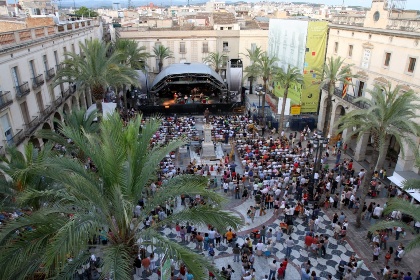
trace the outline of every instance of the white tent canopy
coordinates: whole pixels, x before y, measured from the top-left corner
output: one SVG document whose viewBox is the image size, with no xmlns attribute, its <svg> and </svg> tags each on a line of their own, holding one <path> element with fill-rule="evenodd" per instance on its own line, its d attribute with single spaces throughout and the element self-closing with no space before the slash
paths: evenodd
<svg viewBox="0 0 420 280">
<path fill-rule="evenodd" d="M 400 188 L 402 188 L 405 181 L 411 179 L 419 179 L 420 177 L 420 176 L 416 174 L 413 172 L 399 172 L 399 173 L 394 171 L 393 175 L 387 178 L 393 183 Z M 420 203 L 420 191 L 418 190 L 411 189 L 409 190 L 405 190 L 412 198 L 412 203 L 414 199 L 415 200 L 419 203 Z"/>
<path fill-rule="evenodd" d="M 117 104 L 115 103 L 108 103 L 102 102 L 102 104 L 103 114 L 104 118 L 108 118 L 108 116 L 112 115 L 115 111 Z M 87 110 L 85 114 L 86 119 L 90 114 L 92 114 L 95 109 L 96 111 L 96 104 L 92 104 Z M 96 121 L 97 119 L 98 118 L 93 119 Z"/>
</svg>

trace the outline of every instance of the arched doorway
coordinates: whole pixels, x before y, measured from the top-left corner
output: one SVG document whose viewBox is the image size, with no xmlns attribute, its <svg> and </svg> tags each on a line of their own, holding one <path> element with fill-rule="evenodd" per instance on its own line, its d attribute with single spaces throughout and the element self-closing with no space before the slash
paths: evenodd
<svg viewBox="0 0 420 280">
<path fill-rule="evenodd" d="M 73 110 L 78 110 L 79 108 L 79 104 L 76 97 L 73 95 L 71 99 L 71 106 Z"/>
<path fill-rule="evenodd" d="M 66 102 L 63 107 L 63 114 L 66 115 L 70 114 L 70 108 L 68 104 Z"/>
<path fill-rule="evenodd" d="M 42 127 L 43 130 L 51 130 L 51 125 L 47 122 L 45 122 Z M 43 140 L 42 138 L 44 144 L 48 142 L 48 139 L 43 138 Z"/>
<path fill-rule="evenodd" d="M 59 126 L 60 125 L 58 124 L 62 122 L 62 118 L 60 113 L 59 112 L 55 112 L 53 120 L 53 126 L 55 131 L 58 131 Z"/>
<path fill-rule="evenodd" d="M 38 138 L 37 138 L 33 136 L 29 139 L 29 143 L 32 143 L 35 148 L 39 150 L 41 150 L 41 143 Z"/>
<path fill-rule="evenodd" d="M 346 112 L 345 110 L 349 108 L 348 107 L 346 108 L 345 109 L 343 105 L 337 105 L 337 106 L 334 112 L 333 111 L 334 121 L 332 128 L 332 132 L 331 137 L 339 139 L 340 137 L 341 139 L 343 135 L 341 135 L 346 133 L 344 132 L 339 135 L 337 130 L 342 126 L 338 126 L 337 128 L 338 119 L 339 120 L 341 116 L 344 116 Z"/>
</svg>

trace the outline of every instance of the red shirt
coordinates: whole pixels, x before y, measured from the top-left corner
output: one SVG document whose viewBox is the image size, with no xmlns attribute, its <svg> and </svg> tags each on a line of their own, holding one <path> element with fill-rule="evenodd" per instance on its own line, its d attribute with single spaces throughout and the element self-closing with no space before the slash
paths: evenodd
<svg viewBox="0 0 420 280">
<path fill-rule="evenodd" d="M 286 270 L 288 262 L 288 261 L 285 260 L 282 262 L 284 270 Z"/>
<path fill-rule="evenodd" d="M 284 275 L 284 273 L 286 269 L 283 265 L 283 267 L 280 267 L 277 271 L 279 277 L 283 277 Z"/>
<path fill-rule="evenodd" d="M 313 242 L 313 237 L 309 235 L 305 237 L 305 245 L 307 246 L 311 246 L 311 245 Z"/>
</svg>

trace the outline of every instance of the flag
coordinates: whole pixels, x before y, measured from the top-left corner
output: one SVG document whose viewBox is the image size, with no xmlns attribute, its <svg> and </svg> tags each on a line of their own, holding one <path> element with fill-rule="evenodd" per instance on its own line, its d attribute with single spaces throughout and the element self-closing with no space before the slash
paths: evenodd
<svg viewBox="0 0 420 280">
<path fill-rule="evenodd" d="M 346 80 L 349 83 L 344 83 L 343 88 L 342 95 L 343 100 L 347 94 L 349 84 L 352 80 L 352 78 L 351 77 L 347 77 Z"/>
</svg>

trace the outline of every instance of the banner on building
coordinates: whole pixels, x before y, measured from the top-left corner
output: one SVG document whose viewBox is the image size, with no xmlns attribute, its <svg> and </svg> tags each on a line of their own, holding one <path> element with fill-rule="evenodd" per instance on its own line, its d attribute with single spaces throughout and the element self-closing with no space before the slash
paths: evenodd
<svg viewBox="0 0 420 280">
<path fill-rule="evenodd" d="M 296 67 L 300 70 L 304 77 L 305 87 L 289 88 L 287 97 L 291 99 L 291 105 L 300 105 L 300 113 L 316 113 L 318 108 L 320 87 L 319 86 L 321 77 L 317 77 L 314 70 L 323 67 L 326 49 L 328 23 L 320 21 L 291 20 L 285 19 L 270 19 L 269 40 L 268 52 L 270 56 L 274 56 L 278 58 L 278 66 L 286 71 L 288 66 Z M 274 81 L 274 94 L 279 97 L 283 97 L 284 91 L 280 84 Z"/>
</svg>

